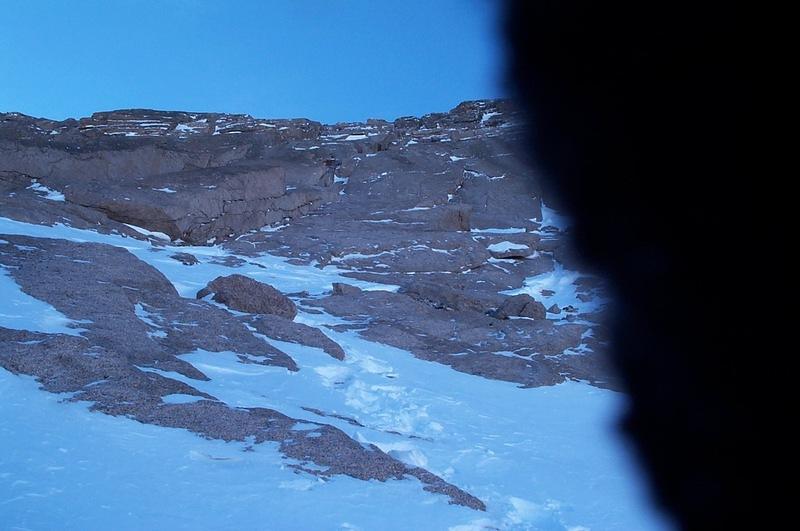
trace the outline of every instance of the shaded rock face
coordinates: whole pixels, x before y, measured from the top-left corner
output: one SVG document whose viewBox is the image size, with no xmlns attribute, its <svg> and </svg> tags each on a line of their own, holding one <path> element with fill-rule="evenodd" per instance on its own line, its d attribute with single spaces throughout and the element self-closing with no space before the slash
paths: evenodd
<svg viewBox="0 0 800 531">
<path fill-rule="evenodd" d="M 117 181 L 98 180 L 64 184 L 62 188 L 67 201 L 105 213 L 109 218 L 167 234 L 172 240 L 181 240 L 191 244 L 204 244 L 229 238 L 296 215 L 307 213 L 314 203 L 333 199 L 333 194 L 323 186 L 287 189 L 286 170 L 281 167 L 262 165 L 241 165 L 197 169 Z M 55 179 L 46 179 L 42 182 L 52 183 Z"/>
<path fill-rule="evenodd" d="M 273 287 L 242 275 L 235 274 L 216 278 L 203 289 L 197 293 L 197 298 L 201 299 L 209 294 L 213 294 L 213 300 L 223 304 L 234 310 L 248 313 L 261 314 L 272 314 L 291 320 L 297 315 L 296 305 L 287 297 Z"/>
<path fill-rule="evenodd" d="M 84 229 L 96 229 L 106 232 L 113 232 L 140 239 L 146 239 L 144 235 L 117 221 L 111 219 L 102 211 L 91 209 L 65 201 L 52 200 L 53 194 L 47 192 L 46 187 L 26 174 L 15 171 L 0 171 L 0 213 L 5 217 L 25 222 L 50 225 L 67 221 L 72 227 Z M 4 161 L 0 156 L 0 167 Z M 61 192 L 53 191 L 56 195 Z"/>
<path fill-rule="evenodd" d="M 305 214 L 322 203 L 337 199 L 331 188 L 332 176 L 320 157 L 282 157 L 279 148 L 273 157 L 268 153 L 273 143 L 317 138 L 321 125 L 302 120 L 259 122 L 247 116 L 176 113 L 132 110 L 96 114 L 80 121 L 55 122 L 11 114 L 0 115 L 0 171 L 14 172 L 62 193 L 70 204 L 102 214 L 110 219 L 167 234 L 173 239 L 195 244 L 220 241 L 275 222 Z"/>
<path fill-rule="evenodd" d="M 528 167 L 508 154 L 520 131 L 516 112 L 507 102 L 468 102 L 449 112 L 392 122 L 374 120 L 366 124 L 324 125 L 307 120 L 262 120 L 243 115 L 151 111 L 138 109 L 96 113 L 92 117 L 59 122 L 12 113 L 0 114 L 0 172 L 15 172 L 29 184 L 34 180 L 64 196 L 71 207 L 64 218 L 74 225 L 87 218 L 101 218 L 97 230 L 118 230 L 104 220 L 108 219 L 167 234 L 173 240 L 202 245 L 227 241 L 271 224 L 295 220 L 333 202 L 350 203 L 336 212 L 346 219 L 370 222 L 387 219 L 418 231 L 450 232 L 497 226 L 533 227 L 529 219 L 540 219 L 540 194 L 529 185 L 535 180 L 504 178 L 509 173 L 529 175 Z M 347 216 L 355 210 L 364 213 L 380 211 L 382 206 L 392 208 L 392 217 Z M 28 217 L 37 222 L 51 222 L 53 217 L 43 213 Z M 0 195 L 0 206 L 10 202 L 5 194 Z M 9 207 L 21 208 L 18 196 Z M 371 210 L 363 211 L 368 198 Z"/>
<path fill-rule="evenodd" d="M 284 171 L 280 168 L 268 167 L 252 169 L 226 167 L 187 171 L 161 175 L 156 178 L 136 178 L 133 182 L 126 180 L 121 184 L 97 181 L 64 185 L 65 196 L 68 201 L 105 212 L 111 219 L 165 233 L 175 240 L 181 239 L 187 242 L 204 244 L 208 241 L 266 225 L 267 216 L 259 211 L 266 211 L 285 193 Z"/>
<path fill-rule="evenodd" d="M 468 232 L 470 229 L 470 219 L 472 208 L 468 205 L 450 205 L 441 207 L 437 211 L 438 217 L 430 227 L 431 230 L 450 231 L 464 231 Z"/>
<path fill-rule="evenodd" d="M 400 288 L 400 292 L 416 300 L 430 305 L 435 308 L 462 311 L 471 311 L 485 313 L 498 305 L 503 298 L 499 296 L 493 296 L 449 286 L 445 284 L 423 281 L 418 281 Z"/>
<path fill-rule="evenodd" d="M 507 299 L 499 306 L 494 315 L 497 319 L 507 319 L 510 317 L 526 317 L 536 319 L 545 319 L 547 311 L 542 303 L 537 301 L 527 294 L 520 294 Z"/>
</svg>

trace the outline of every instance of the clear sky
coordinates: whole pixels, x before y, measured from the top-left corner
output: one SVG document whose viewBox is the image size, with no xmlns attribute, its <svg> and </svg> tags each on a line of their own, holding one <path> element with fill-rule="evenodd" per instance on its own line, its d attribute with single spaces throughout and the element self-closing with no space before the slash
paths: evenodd
<svg viewBox="0 0 800 531">
<path fill-rule="evenodd" d="M 326 122 L 363 120 L 369 117 L 393 118 L 448 110 L 463 100 L 502 96 L 500 45 L 497 29 L 498 0 L 0 0 L 0 110 L 58 119 L 85 116 L 97 111 L 131 107 L 177 110 L 247 113 L 259 117 L 305 117 Z"/>
</svg>

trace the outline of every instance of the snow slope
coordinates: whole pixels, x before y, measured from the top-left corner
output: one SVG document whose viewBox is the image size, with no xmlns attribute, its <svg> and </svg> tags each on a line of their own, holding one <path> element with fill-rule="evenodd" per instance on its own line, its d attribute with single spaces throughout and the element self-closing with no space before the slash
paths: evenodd
<svg viewBox="0 0 800 531">
<path fill-rule="evenodd" d="M 327 481 L 293 469 L 272 443 L 253 445 L 206 440 L 187 431 L 146 425 L 124 418 L 91 413 L 87 404 L 62 402 L 62 397 L 38 390 L 35 381 L 0 370 L 0 511 L 3 529 L 443 529 L 643 530 L 668 528 L 649 505 L 641 481 L 614 427 L 625 400 L 617 393 L 576 382 L 530 389 L 456 372 L 446 366 L 419 360 L 406 351 L 367 341 L 355 331 L 337 332 L 321 326 L 341 322 L 332 316 L 301 311 L 296 321 L 319 328 L 342 346 L 347 358 L 341 363 L 318 349 L 264 339 L 293 357 L 300 371 L 243 363 L 234 353 L 197 351 L 181 356 L 209 377 L 209 381 L 188 380 L 177 373 L 161 373 L 216 396 L 233 407 L 266 406 L 304 421 L 330 423 L 360 442 L 374 444 L 404 462 L 422 466 L 486 501 L 486 513 L 448 504 L 445 497 L 426 494 L 416 481 L 365 482 L 338 475 Z M 293 265 L 275 256 L 238 257 L 248 263 L 234 269 L 218 262 L 230 254 L 220 247 L 173 247 L 61 226 L 45 227 L 0 218 L 0 233 L 98 242 L 123 247 L 159 270 L 188 298 L 214 277 L 235 272 L 266 282 L 287 293 L 305 290 L 316 295 L 330 290 L 331 282 L 344 281 L 369 289 L 389 289 L 393 287 L 341 277 L 340 269 Z M 53 332 L 76 331 L 59 320 L 50 329 L 39 321 L 44 306 L 28 301 L 9 276 L 0 273 L 1 314 L 6 314 L 10 299 L 23 301 L 0 325 Z M 530 279 L 521 291 L 558 286 L 566 273 L 559 271 L 547 277 Z M 201 262 L 189 268 L 168 257 L 176 251 L 193 253 Z"/>
</svg>

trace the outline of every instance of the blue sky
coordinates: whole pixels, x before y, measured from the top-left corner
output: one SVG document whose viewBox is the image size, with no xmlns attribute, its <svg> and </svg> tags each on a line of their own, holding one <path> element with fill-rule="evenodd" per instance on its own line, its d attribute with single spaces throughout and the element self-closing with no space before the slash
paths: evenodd
<svg viewBox="0 0 800 531">
<path fill-rule="evenodd" d="M 93 111 L 135 107 L 198 111 L 241 112 L 261 117 L 306 117 L 325 122 L 361 120 L 371 117 L 393 118 L 448 110 L 463 100 L 502 96 L 502 69 L 495 0 L 78 0 L 74 1 L 0 0 L 0 110 L 58 119 L 90 115 Z"/>
</svg>

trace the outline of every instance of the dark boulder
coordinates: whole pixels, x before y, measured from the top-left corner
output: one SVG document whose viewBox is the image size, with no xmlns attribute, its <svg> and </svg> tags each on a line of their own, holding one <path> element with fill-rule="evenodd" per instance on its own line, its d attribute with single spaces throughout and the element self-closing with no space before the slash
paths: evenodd
<svg viewBox="0 0 800 531">
<path fill-rule="evenodd" d="M 178 252 L 170 256 L 172 258 L 180 262 L 184 265 L 190 266 L 195 265 L 199 263 L 198 259 L 193 255 L 189 253 L 182 252 Z"/>
<path fill-rule="evenodd" d="M 527 317 L 535 319 L 544 319 L 546 316 L 546 310 L 543 304 L 537 301 L 527 294 L 520 294 L 506 299 L 494 313 L 494 317 L 500 319 L 507 319 L 510 317 Z"/>
<path fill-rule="evenodd" d="M 359 288 L 348 284 L 340 283 L 332 283 L 332 295 L 356 295 L 361 293 L 363 291 Z"/>
<path fill-rule="evenodd" d="M 271 286 L 242 275 L 234 274 L 234 275 L 218 277 L 197 293 L 197 298 L 199 299 L 213 293 L 213 300 L 223 304 L 234 310 L 257 314 L 273 314 L 292 320 L 298 314 L 294 303 L 282 293 Z"/>
</svg>

